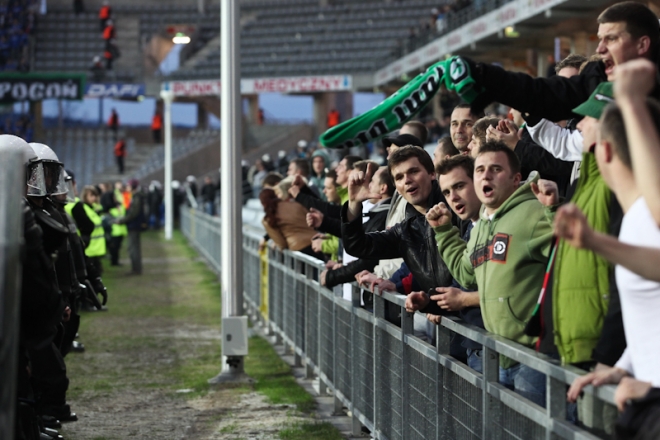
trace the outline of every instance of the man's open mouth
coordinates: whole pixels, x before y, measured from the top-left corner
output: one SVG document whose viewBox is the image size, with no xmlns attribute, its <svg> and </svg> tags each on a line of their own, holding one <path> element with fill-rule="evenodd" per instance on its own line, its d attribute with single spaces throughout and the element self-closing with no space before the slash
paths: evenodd
<svg viewBox="0 0 660 440">
<path fill-rule="evenodd" d="M 483 186 L 482 190 L 485 197 L 490 197 L 492 196 L 494 191 L 492 187 L 488 185 L 484 185 L 486 186 Z"/>
</svg>

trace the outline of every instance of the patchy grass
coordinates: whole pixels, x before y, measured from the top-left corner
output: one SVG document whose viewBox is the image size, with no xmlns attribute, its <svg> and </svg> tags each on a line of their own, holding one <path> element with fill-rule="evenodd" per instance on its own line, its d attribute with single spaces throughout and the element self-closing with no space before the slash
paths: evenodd
<svg viewBox="0 0 660 440">
<path fill-rule="evenodd" d="M 79 332 L 86 349 L 83 354 L 71 353 L 66 358 L 67 370 L 71 381 L 67 397 L 73 409 L 84 416 L 78 423 L 65 425 L 62 432 L 66 439 L 87 439 L 106 440 L 132 437 L 136 439 L 173 438 L 174 432 L 197 420 L 210 422 L 202 430 L 208 434 L 216 430 L 222 420 L 195 406 L 200 399 L 213 400 L 217 389 L 206 382 L 221 371 L 220 327 L 221 319 L 221 290 L 218 278 L 189 246 L 181 233 L 176 230 L 172 241 L 166 242 L 161 233 L 149 232 L 142 234 L 143 276 L 126 276 L 130 269 L 125 242 L 121 253 L 123 266 L 112 267 L 105 261 L 104 281 L 109 293 L 108 312 L 83 313 Z M 254 391 L 264 394 L 270 403 L 294 405 L 301 412 L 291 409 L 286 419 L 296 418 L 296 424 L 286 425 L 281 435 L 283 439 L 333 439 L 342 437 L 333 427 L 334 436 L 327 436 L 330 429 L 322 424 L 298 424 L 298 418 L 315 410 L 315 400 L 297 384 L 288 365 L 280 359 L 267 341 L 257 336 L 249 339 L 249 354 L 245 361 L 246 371 L 256 381 L 254 385 L 230 386 L 223 390 L 224 401 L 239 401 L 242 395 Z M 223 433 L 245 438 L 245 432 L 236 431 L 236 423 L 226 418 L 232 415 L 222 412 Z M 136 421 L 124 421 L 135 415 L 145 413 Z M 168 433 L 151 431 L 162 426 Z"/>
<path fill-rule="evenodd" d="M 278 434 L 282 440 L 306 440 L 310 439 L 319 440 L 339 440 L 344 439 L 334 426 L 327 422 L 323 422 L 321 423 L 310 423 L 298 424 L 284 429 Z"/>
<path fill-rule="evenodd" d="M 245 368 L 247 373 L 256 380 L 254 389 L 268 397 L 270 401 L 276 404 L 294 404 L 302 412 L 309 413 L 315 409 L 316 404 L 312 396 L 305 391 L 296 381 L 291 373 L 291 369 L 274 351 L 267 341 L 259 337 L 250 338 L 249 354 L 245 361 Z"/>
</svg>

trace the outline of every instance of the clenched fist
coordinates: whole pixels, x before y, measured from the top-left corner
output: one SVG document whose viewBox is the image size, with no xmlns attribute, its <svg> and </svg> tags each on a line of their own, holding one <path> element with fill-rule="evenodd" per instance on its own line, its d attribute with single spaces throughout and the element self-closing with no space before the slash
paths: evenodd
<svg viewBox="0 0 660 440">
<path fill-rule="evenodd" d="M 431 227 L 436 227 L 446 225 L 451 223 L 452 214 L 448 207 L 442 202 L 432 207 L 427 213 L 426 218 L 428 222 Z"/>
</svg>

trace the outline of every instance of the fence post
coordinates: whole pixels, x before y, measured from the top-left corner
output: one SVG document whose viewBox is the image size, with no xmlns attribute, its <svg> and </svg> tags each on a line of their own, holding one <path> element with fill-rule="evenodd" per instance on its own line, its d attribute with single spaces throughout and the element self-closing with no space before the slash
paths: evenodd
<svg viewBox="0 0 660 440">
<path fill-rule="evenodd" d="M 379 343 L 379 336 L 378 322 L 385 319 L 385 301 L 380 294 L 380 288 L 376 286 L 373 293 L 374 320 L 373 329 L 374 338 L 373 339 L 373 364 L 372 368 L 373 374 L 373 417 L 374 431 L 379 431 L 381 422 L 378 415 L 379 409 L 379 404 L 381 397 L 380 387 L 378 385 L 380 382 L 380 373 L 381 369 Z"/>
<path fill-rule="evenodd" d="M 484 345 L 482 353 L 483 365 L 482 398 L 482 439 L 491 439 L 495 440 L 501 438 L 501 433 L 500 429 L 493 429 L 492 424 L 495 421 L 500 422 L 500 413 L 493 398 L 488 394 L 488 385 L 490 382 L 497 383 L 499 379 L 499 356 L 497 352 L 489 348 Z"/>
<path fill-rule="evenodd" d="M 408 427 L 410 420 L 409 403 L 409 391 L 408 387 L 409 383 L 409 372 L 410 368 L 407 354 L 408 350 L 406 342 L 406 335 L 413 335 L 414 321 L 414 313 L 408 313 L 402 305 L 401 310 L 401 332 L 402 356 L 401 365 L 402 369 L 401 374 L 401 388 L 402 406 L 401 410 L 402 420 L 401 432 L 404 433 L 408 431 Z"/>
<path fill-rule="evenodd" d="M 302 352 L 302 347 L 297 347 L 298 340 L 298 334 L 300 330 L 300 321 L 303 317 L 298 314 L 301 304 L 297 303 L 299 301 L 303 302 L 302 309 L 304 314 L 304 307 L 305 295 L 300 295 L 298 289 L 301 282 L 294 274 L 293 284 L 294 312 L 294 322 L 292 340 L 292 347 L 294 359 L 294 367 L 302 367 L 302 362 L 300 354 L 296 351 L 296 347 Z M 302 274 L 304 264 L 299 260 L 294 260 L 295 274 Z M 304 325 L 304 319 L 303 321 L 303 327 Z"/>
<path fill-rule="evenodd" d="M 0 176 L 0 372 L 0 438 L 13 438 L 14 430 L 18 358 L 20 289 L 21 279 L 20 245 L 22 238 L 22 204 L 20 195 L 25 192 L 23 156 L 15 151 L 5 151 L 0 154 L 2 169 Z"/>
<path fill-rule="evenodd" d="M 355 285 L 351 286 L 352 299 L 351 322 L 350 340 L 351 342 L 350 353 L 351 359 L 350 363 L 351 367 L 351 393 L 350 398 L 351 404 L 352 426 L 352 434 L 355 436 L 360 436 L 362 432 L 362 426 L 358 418 L 355 413 L 356 391 L 356 372 L 358 371 L 357 362 L 356 349 L 358 342 L 359 332 L 356 330 L 359 319 L 356 314 L 356 309 L 360 308 L 361 289 Z"/>
<path fill-rule="evenodd" d="M 552 440 L 551 418 L 555 418 L 563 420 L 566 415 L 566 385 L 562 382 L 546 374 L 546 409 L 549 420 L 546 426 L 546 440 Z"/>
</svg>

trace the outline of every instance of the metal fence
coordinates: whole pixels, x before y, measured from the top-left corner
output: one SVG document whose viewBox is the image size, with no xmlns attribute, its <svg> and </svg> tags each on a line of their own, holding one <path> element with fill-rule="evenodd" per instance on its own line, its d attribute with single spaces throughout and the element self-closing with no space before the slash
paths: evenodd
<svg viewBox="0 0 660 440">
<path fill-rule="evenodd" d="M 245 301 L 250 314 L 269 329 L 293 354 L 297 365 L 305 365 L 308 378 L 319 377 L 321 393 L 332 389 L 337 412 L 345 406 L 352 416 L 355 434 L 365 425 L 377 439 L 596 439 L 601 437 L 566 420 L 566 385 L 585 372 L 574 367 L 563 367 L 545 355 L 452 318 L 443 318 L 438 330 L 435 347 L 413 336 L 413 317 L 404 308 L 405 296 L 386 292 L 374 295 L 374 313 L 360 307 L 360 289 L 354 285 L 352 303 L 317 284 L 317 274 L 324 269 L 322 262 L 300 253 L 268 249 L 267 275 L 263 271 L 261 255 L 258 250 L 259 234 L 245 230 L 243 236 Z M 536 405 L 498 383 L 499 353 L 546 374 L 547 395 L 546 408 Z M 220 230 L 217 221 L 201 213 L 190 210 L 182 213 L 182 230 L 189 240 L 209 261 L 214 268 L 220 269 L 219 253 L 212 250 Z M 483 344 L 483 375 L 449 355 L 450 330 Z M 585 394 L 607 406 L 613 405 L 614 386 L 586 387 Z M 401 327 L 384 319 L 388 301 L 401 308 Z M 262 276 L 267 276 L 267 296 L 261 294 Z M 268 301 L 267 314 L 260 313 L 264 299 Z"/>
</svg>

